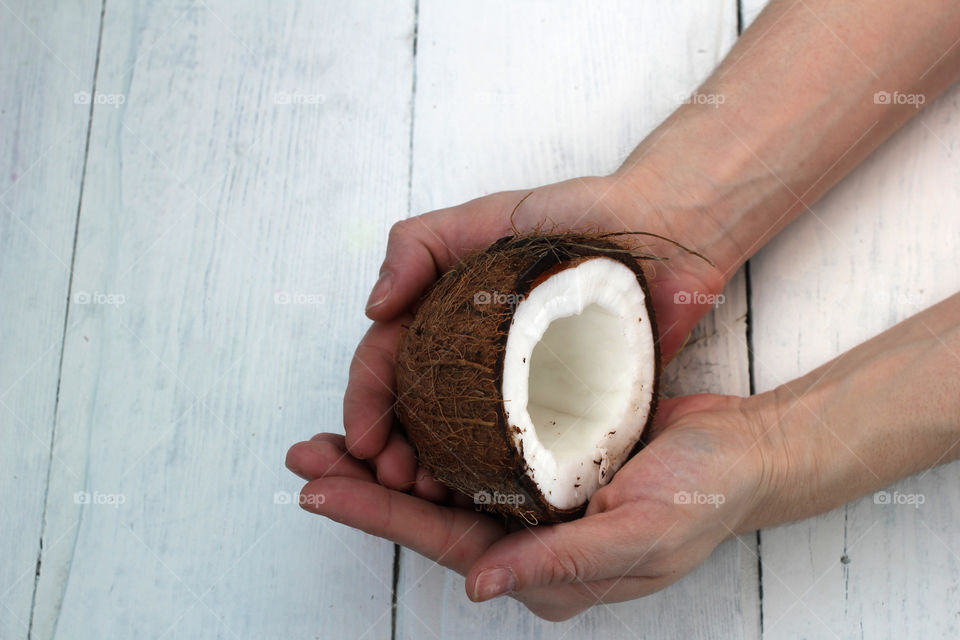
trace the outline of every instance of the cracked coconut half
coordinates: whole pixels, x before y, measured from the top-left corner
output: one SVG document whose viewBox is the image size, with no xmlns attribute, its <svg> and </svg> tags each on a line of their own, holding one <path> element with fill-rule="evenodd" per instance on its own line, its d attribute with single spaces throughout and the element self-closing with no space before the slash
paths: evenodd
<svg viewBox="0 0 960 640">
<path fill-rule="evenodd" d="M 660 362 L 655 321 L 645 278 L 633 251 L 612 241 L 610 235 L 518 235 L 501 239 L 486 250 L 467 257 L 437 281 L 425 297 L 412 323 L 402 334 L 397 353 L 397 414 L 423 465 L 441 482 L 473 497 L 478 506 L 534 523 L 557 522 L 581 516 L 590 497 L 638 450 L 656 407 Z"/>
</svg>

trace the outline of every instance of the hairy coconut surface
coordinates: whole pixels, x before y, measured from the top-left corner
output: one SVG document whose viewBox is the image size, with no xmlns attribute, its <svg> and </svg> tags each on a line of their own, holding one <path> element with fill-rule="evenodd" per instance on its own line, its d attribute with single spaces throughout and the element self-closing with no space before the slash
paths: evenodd
<svg viewBox="0 0 960 640">
<path fill-rule="evenodd" d="M 508 339 L 517 309 L 535 288 L 559 273 L 598 258 L 615 261 L 631 270 L 641 290 L 646 313 L 638 321 L 648 319 L 653 375 L 646 393 L 650 406 L 637 408 L 644 424 L 634 424 L 627 450 L 610 470 L 598 468 L 607 461 L 596 459 L 601 485 L 631 455 L 642 446 L 642 437 L 652 420 L 656 404 L 660 367 L 660 356 L 652 305 L 638 257 L 650 258 L 624 245 L 623 234 L 519 234 L 500 239 L 487 249 L 468 256 L 439 279 L 427 293 L 412 323 L 402 333 L 397 351 L 397 416 L 416 450 L 420 463 L 431 471 L 440 482 L 474 498 L 475 502 L 488 510 L 522 518 L 532 524 L 569 520 L 581 516 L 597 481 L 572 505 L 570 495 L 558 501 L 545 493 L 544 472 L 532 468 L 523 450 L 529 416 L 521 420 L 504 405 L 504 362 Z M 574 324 L 564 329 L 558 321 L 553 335 L 577 330 Z"/>
</svg>

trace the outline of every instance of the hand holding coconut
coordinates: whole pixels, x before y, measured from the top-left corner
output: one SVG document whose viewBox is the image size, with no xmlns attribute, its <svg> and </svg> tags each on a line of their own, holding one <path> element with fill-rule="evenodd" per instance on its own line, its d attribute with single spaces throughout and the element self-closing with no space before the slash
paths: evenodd
<svg viewBox="0 0 960 640">
<path fill-rule="evenodd" d="M 354 457 L 371 461 L 385 487 L 407 490 L 415 482 L 413 494 L 444 500 L 448 491 L 435 483 L 424 469 L 417 470 L 413 451 L 400 433 L 393 431 L 394 391 L 396 387 L 396 351 L 402 327 L 413 322 L 409 312 L 427 287 L 468 253 L 478 251 L 516 230 L 527 231 L 540 227 L 567 229 L 579 225 L 594 232 L 621 233 L 639 229 L 652 235 L 641 236 L 645 252 L 663 259 L 650 271 L 649 296 L 660 330 L 658 343 L 665 363 L 678 350 L 701 317 L 711 308 L 710 303 L 675 305 L 676 294 L 691 291 L 719 294 L 724 282 L 720 268 L 672 242 L 658 239 L 656 235 L 667 236 L 690 247 L 702 243 L 697 225 L 691 224 L 689 232 L 677 236 L 678 224 L 666 224 L 671 215 L 653 204 L 650 197 L 660 189 L 653 180 L 641 198 L 635 184 L 618 176 L 577 179 L 526 191 L 503 192 L 472 201 L 463 205 L 418 216 L 393 226 L 379 283 L 373 288 L 367 313 L 376 321 L 360 344 L 350 370 L 350 380 L 344 401 L 347 446 Z M 494 291 L 475 286 L 465 302 L 484 304 L 477 296 L 490 296 L 490 308 L 498 307 L 497 302 L 510 302 L 516 291 Z"/>
<path fill-rule="evenodd" d="M 473 498 L 450 490 L 417 464 L 412 446 L 394 425 L 397 354 L 403 327 L 426 330 L 411 314 L 424 291 L 463 258 L 505 236 L 541 229 L 594 234 L 640 231 L 649 233 L 646 251 L 665 259 L 643 282 L 611 267 L 608 274 L 586 273 L 611 257 L 561 249 L 562 259 L 525 282 L 531 295 L 565 271 L 580 270 L 575 281 L 619 292 L 615 303 L 574 305 L 579 316 L 596 304 L 600 313 L 581 327 L 626 327 L 627 310 L 643 310 L 629 338 L 602 353 L 605 366 L 578 369 L 581 380 L 596 393 L 625 373 L 611 422 L 636 438 L 650 415 L 650 404 L 631 422 L 622 417 L 643 403 L 653 381 L 618 352 L 654 342 L 667 363 L 710 304 L 679 304 L 683 291 L 717 295 L 739 266 L 856 165 L 918 110 L 873 98 L 897 86 L 933 99 L 960 75 L 960 16 L 948 2 L 905 3 L 808 0 L 801 4 L 772 1 L 698 93 L 725 96 L 722 107 L 691 100 L 640 145 L 617 173 L 574 180 L 526 191 L 500 193 L 401 222 L 392 229 L 380 279 L 371 294 L 366 313 L 375 321 L 356 351 L 344 404 L 345 436 L 321 434 L 290 449 L 287 465 L 306 480 L 304 508 L 411 548 L 466 576 L 467 595 L 478 601 L 509 592 L 545 619 L 564 619 L 600 602 L 624 601 L 657 591 L 694 569 L 725 537 L 825 511 L 923 468 L 958 458 L 960 389 L 955 356 L 960 350 L 960 296 L 956 296 L 792 383 L 749 399 L 707 395 L 662 400 L 642 448 L 606 482 L 600 482 L 605 450 L 611 470 L 623 462 L 622 448 L 606 448 L 601 430 L 579 434 L 589 453 L 553 448 L 554 468 L 530 451 L 539 421 L 555 419 L 583 394 L 544 377 L 542 388 L 510 384 L 513 373 L 528 382 L 539 343 L 583 361 L 590 354 L 574 331 L 548 339 L 549 326 L 571 315 L 551 314 L 561 302 L 529 305 L 532 319 L 520 321 L 533 337 L 519 340 L 521 364 L 479 360 L 466 339 L 441 356 L 457 358 L 487 384 L 450 387 L 462 398 L 472 392 L 485 410 L 450 414 L 441 394 L 397 410 L 409 423 L 455 424 L 476 441 L 479 427 L 490 427 L 503 447 L 483 476 L 502 471 L 508 459 L 524 496 L 536 501 L 536 522 L 586 513 L 581 519 L 520 530 L 476 509 Z M 596 485 L 578 496 L 576 468 L 598 459 Z M 447 315 L 460 323 L 443 331 L 473 336 L 475 315 Z M 414 366 L 402 371 L 400 385 L 416 387 L 418 373 L 430 375 Z M 461 474 L 485 460 L 472 449 Z M 672 239 L 706 256 L 709 262 L 655 236 Z M 435 445 L 467 446 L 447 433 Z M 470 488 L 451 473 L 442 478 L 448 485 Z M 484 395 L 492 379 L 501 398 Z M 436 470 L 449 468 L 426 458 Z"/>
<path fill-rule="evenodd" d="M 662 400 L 654 423 L 651 444 L 634 456 L 590 501 L 583 519 L 509 532 L 500 521 L 472 508 L 437 503 L 383 486 L 371 465 L 350 455 L 342 435 L 322 434 L 291 448 L 286 464 L 308 482 L 303 490 L 303 505 L 308 510 L 396 542 L 466 576 L 467 595 L 478 602 L 508 592 L 541 617 L 561 621 L 597 604 L 633 599 L 660 590 L 698 566 L 721 541 L 733 535 L 823 512 L 922 469 L 960 456 L 960 381 L 955 358 L 960 349 L 960 295 L 956 295 L 783 387 L 750 398 L 704 395 Z M 913 399 L 928 398 L 920 413 Z M 931 395 L 929 380 L 939 380 L 935 394 Z M 856 450 L 840 447 L 838 439 Z"/>
<path fill-rule="evenodd" d="M 657 591 L 693 569 L 747 517 L 761 492 L 761 455 L 753 445 L 761 420 L 741 407 L 741 399 L 713 395 L 666 400 L 658 412 L 655 440 L 619 470 L 610 483 L 593 494 L 584 518 L 554 526 L 529 528 L 509 534 L 500 520 L 472 508 L 437 504 L 381 485 L 370 466 L 348 454 L 343 437 L 324 433 L 291 449 L 287 464 L 308 482 L 304 495 L 321 494 L 324 500 L 302 500 L 307 509 L 402 544 L 466 576 L 468 596 L 483 601 L 509 590 L 541 618 L 563 620 L 600 602 L 628 600 Z"/>
</svg>

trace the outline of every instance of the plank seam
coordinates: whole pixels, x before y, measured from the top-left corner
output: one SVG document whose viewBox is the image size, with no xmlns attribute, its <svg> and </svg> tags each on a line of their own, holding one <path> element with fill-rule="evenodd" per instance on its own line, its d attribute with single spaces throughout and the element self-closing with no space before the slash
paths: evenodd
<svg viewBox="0 0 960 640">
<path fill-rule="evenodd" d="M 747 260 L 744 265 L 747 310 L 746 321 L 746 334 L 748 365 L 749 395 L 754 395 L 756 391 L 753 334 L 753 296 L 751 279 L 750 260 Z M 760 639 L 764 639 L 764 606 L 762 546 L 762 534 L 759 528 L 755 534 L 757 561 L 757 576 L 759 623 Z M 743 0 L 737 0 L 736 5 L 738 39 L 742 34 L 744 29 Z"/>
<path fill-rule="evenodd" d="M 747 308 L 746 315 L 746 336 L 748 364 L 749 395 L 753 396 L 756 392 L 753 332 L 753 294 L 751 276 L 751 263 L 748 259 L 744 265 L 745 284 Z M 756 532 L 758 594 L 760 639 L 764 637 L 763 567 L 762 554 L 762 534 L 760 528 Z"/>
<path fill-rule="evenodd" d="M 416 103 L 418 38 L 419 24 L 419 0 L 414 0 L 411 82 L 411 92 L 409 116 L 410 121 L 408 147 L 408 205 L 407 218 L 412 215 L 412 206 L 413 198 L 412 194 L 413 180 L 415 108 Z M 399 580 L 401 565 L 401 546 L 394 543 L 394 555 L 392 585 L 390 639 L 397 640 L 397 617 L 399 590 Z"/>
<path fill-rule="evenodd" d="M 412 194 L 413 182 L 414 158 L 415 111 L 417 84 L 417 64 L 419 20 L 419 0 L 415 0 L 413 22 L 414 24 L 412 46 L 412 70 L 411 87 L 410 110 L 409 114 L 410 122 L 410 132 L 408 144 L 408 211 L 407 218 L 413 214 L 412 208 L 413 198 Z"/>
<path fill-rule="evenodd" d="M 391 640 L 396 640 L 397 626 L 398 590 L 399 586 L 400 558 L 401 549 L 400 545 L 394 543 L 393 573 L 392 586 L 391 613 Z"/>
<path fill-rule="evenodd" d="M 57 381 L 47 469 L 47 476 L 44 491 L 44 508 L 36 567 L 28 621 L 27 638 L 31 640 L 35 616 L 36 601 L 42 564 L 43 544 L 48 522 L 49 493 L 53 461 L 53 451 L 56 438 L 56 432 L 65 347 L 67 335 L 73 279 L 77 249 L 79 226 L 90 147 L 95 101 L 91 97 L 89 112 L 76 212 L 75 223 L 63 325 Z M 102 0 L 91 91 L 90 95 L 95 97 L 100 62 L 105 16 L 106 0 Z M 79 533 L 79 529 L 75 533 L 74 543 Z M 55 635 L 57 623 L 53 626 Z M 60 616 L 57 610 L 57 621 Z"/>
</svg>

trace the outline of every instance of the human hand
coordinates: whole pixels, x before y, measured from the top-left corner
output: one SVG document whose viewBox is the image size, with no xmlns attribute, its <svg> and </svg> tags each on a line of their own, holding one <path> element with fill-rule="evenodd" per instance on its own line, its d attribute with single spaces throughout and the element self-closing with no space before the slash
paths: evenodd
<svg viewBox="0 0 960 640">
<path fill-rule="evenodd" d="M 960 375 L 956 364 L 960 346 L 960 293 L 923 312 L 795 380 L 750 398 L 700 395 L 662 400 L 651 433 L 652 441 L 618 471 L 610 483 L 593 495 L 583 519 L 510 532 L 495 518 L 475 511 L 463 495 L 443 505 L 384 486 L 376 480 L 373 466 L 348 454 L 343 436 L 323 433 L 290 449 L 286 464 L 307 481 L 301 503 L 309 510 L 408 547 L 466 576 L 468 596 L 484 601 L 505 588 L 540 617 L 561 621 L 598 603 L 637 598 L 667 586 L 696 567 L 727 536 L 824 512 L 908 475 L 960 457 Z M 499 583 L 483 571 L 496 568 L 510 568 Z"/>
<path fill-rule="evenodd" d="M 389 488 L 411 490 L 420 496 L 442 501 L 450 494 L 422 469 L 417 470 L 413 451 L 401 434 L 393 429 L 394 377 L 394 354 L 400 327 L 425 288 L 468 252 L 482 248 L 515 230 L 526 232 L 538 227 L 611 231 L 638 231 L 660 235 L 709 254 L 718 233 L 685 210 L 667 195 L 661 180 L 635 171 L 626 180 L 624 175 L 575 179 L 527 191 L 502 192 L 399 222 L 391 231 L 381 276 L 370 296 L 367 313 L 375 322 L 359 345 L 350 368 L 349 384 L 343 401 L 347 448 L 354 457 L 371 461 L 379 481 Z M 647 251 L 664 259 L 648 263 L 650 291 L 656 313 L 663 356 L 667 361 L 682 345 L 691 330 L 711 306 L 690 300 L 691 293 L 716 294 L 722 290 L 727 275 L 703 258 L 651 236 L 637 236 Z M 684 304 L 675 304 L 678 294 L 683 300 Z"/>
<path fill-rule="evenodd" d="M 300 504 L 310 511 L 401 544 L 466 576 L 467 595 L 478 602 L 508 591 L 537 615 L 550 620 L 564 620 L 597 604 L 630 600 L 662 589 L 698 566 L 720 542 L 740 529 L 764 496 L 764 454 L 755 444 L 764 419 L 759 412 L 744 409 L 742 399 L 728 396 L 701 395 L 664 400 L 654 425 L 654 439 L 594 495 L 582 520 L 509 532 L 498 518 L 476 511 L 470 502 L 444 506 L 379 484 L 370 466 L 347 453 L 343 436 L 323 433 L 293 447 L 288 454 L 287 466 L 307 481 Z M 505 573 L 483 573 L 508 568 Z"/>
<path fill-rule="evenodd" d="M 288 465 L 310 481 L 303 490 L 326 497 L 311 510 L 403 544 L 465 574 L 470 592 L 481 570 L 512 559 L 511 553 L 540 544 L 543 564 L 517 564 L 517 597 L 544 618 L 563 619 L 595 602 L 634 597 L 660 588 L 696 566 L 726 534 L 819 513 L 911 472 L 958 456 L 955 359 L 960 331 L 932 334 L 926 322 L 913 328 L 921 335 L 886 359 L 867 349 L 868 357 L 831 364 L 765 397 L 781 408 L 747 446 L 743 436 L 756 429 L 756 401 L 704 396 L 664 401 L 657 421 L 659 436 L 595 495 L 583 520 L 510 534 L 489 516 L 442 503 L 465 506 L 469 499 L 451 495 L 416 467 L 411 448 L 392 427 L 394 349 L 402 320 L 423 290 L 468 250 L 477 249 L 512 231 L 510 212 L 527 192 L 501 193 L 402 222 L 392 231 L 382 279 L 371 294 L 368 314 L 375 322 L 356 351 L 344 405 L 346 437 L 324 434 L 290 449 Z M 738 43 L 728 61 L 699 92 L 724 97 L 724 108 L 687 104 L 636 149 L 627 165 L 646 164 L 657 172 L 631 171 L 630 179 L 591 178 L 538 188 L 517 211 L 513 223 L 523 232 L 541 222 L 611 231 L 637 230 L 662 234 L 704 253 L 721 267 L 716 270 L 668 246 L 652 243 L 651 252 L 672 258 L 649 279 L 665 358 L 672 355 L 707 307 L 672 305 L 672 295 L 681 290 L 717 293 L 738 265 L 818 199 L 917 110 L 900 105 L 879 105 L 871 96 L 897 86 L 933 99 L 957 77 L 956 21 L 944 20 L 950 14 L 934 3 L 922 12 L 891 3 L 869 13 L 877 29 L 864 30 L 856 42 L 836 40 L 835 32 L 860 18 L 862 3 L 830 4 L 825 1 L 797 9 L 790 3 L 773 3 Z M 724 495 L 723 505 L 681 505 L 667 501 L 672 492 L 689 491 L 682 479 L 705 495 Z M 821 92 L 795 91 L 796 86 L 823 86 L 824 64 L 845 98 L 822 100 Z M 550 564 L 542 549 L 563 549 L 570 563 Z M 903 46 L 874 47 L 877 34 L 885 31 Z M 630 575 L 625 579 L 599 577 L 612 566 Z M 867 79 L 863 59 L 852 50 L 870 50 Z M 619 527 L 634 534 L 629 539 L 611 538 Z M 637 567 L 617 563 L 628 555 Z M 850 361 L 864 366 L 845 372 Z M 914 28 L 902 29 L 906 16 Z M 613 585 L 605 595 L 593 591 Z"/>
</svg>

